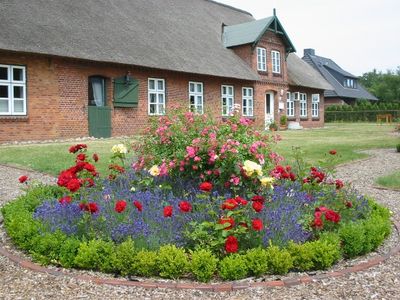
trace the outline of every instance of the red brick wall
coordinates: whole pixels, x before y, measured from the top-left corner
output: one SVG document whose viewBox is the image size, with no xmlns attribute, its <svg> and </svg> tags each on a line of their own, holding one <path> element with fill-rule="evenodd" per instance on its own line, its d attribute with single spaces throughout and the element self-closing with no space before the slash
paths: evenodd
<svg viewBox="0 0 400 300">
<path fill-rule="evenodd" d="M 221 117 L 221 84 L 233 85 L 235 89 L 234 93 L 235 103 L 241 104 L 242 87 L 253 87 L 255 83 L 252 82 L 206 76 L 188 74 L 128 66 L 89 62 L 85 61 L 28 54 L 17 54 L 6 52 L 0 54 L 0 64 L 21 64 L 26 66 L 27 78 L 27 98 L 28 112 L 26 117 L 8 117 L 0 116 L 0 142 L 32 140 L 58 139 L 74 137 L 88 136 L 88 118 L 87 114 L 88 100 L 88 76 L 98 75 L 106 77 L 107 93 L 107 104 L 112 107 L 113 90 L 112 85 L 112 78 L 123 76 L 129 71 L 132 77 L 139 80 L 139 103 L 137 108 L 112 108 L 112 136 L 131 135 L 139 134 L 149 119 L 148 115 L 147 88 L 149 77 L 165 79 L 167 111 L 174 105 L 181 105 L 189 107 L 188 92 L 188 81 L 203 82 L 204 92 L 204 108 L 206 112 L 210 111 L 215 116 Z"/>
<path fill-rule="evenodd" d="M 324 127 L 324 99 L 323 90 L 313 89 L 301 87 L 294 86 L 290 86 L 290 92 L 298 92 L 307 94 L 307 117 L 300 117 L 300 101 L 294 101 L 295 111 L 295 118 L 289 118 L 289 121 L 294 121 L 299 122 L 302 127 L 307 128 Z M 319 111 L 319 118 L 312 117 L 312 94 L 320 94 Z M 286 102 L 285 105 L 286 108 Z"/>
</svg>

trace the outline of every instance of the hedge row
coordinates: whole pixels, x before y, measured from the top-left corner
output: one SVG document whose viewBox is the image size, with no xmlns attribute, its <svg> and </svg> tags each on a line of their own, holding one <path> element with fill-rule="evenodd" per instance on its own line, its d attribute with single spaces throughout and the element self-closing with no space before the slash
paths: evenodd
<svg viewBox="0 0 400 300">
<path fill-rule="evenodd" d="M 377 122 L 377 115 L 388 114 L 392 115 L 393 119 L 397 119 L 400 118 L 400 110 L 369 110 L 359 111 L 361 110 L 355 111 L 333 111 L 325 110 L 325 122 Z"/>
<path fill-rule="evenodd" d="M 33 213 L 36 207 L 44 200 L 59 196 L 60 192 L 57 187 L 39 186 L 29 190 L 27 194 L 4 206 L 2 210 L 6 230 L 16 245 L 30 253 L 35 260 L 43 264 L 54 264 L 69 268 L 76 268 L 98 270 L 109 273 L 119 274 L 123 276 L 158 276 L 175 279 L 184 276 L 195 277 L 198 281 L 207 282 L 216 275 L 225 280 L 235 280 L 251 276 L 259 276 L 265 274 L 286 274 L 289 270 L 304 271 L 326 269 L 332 265 L 342 257 L 352 257 L 369 252 L 377 248 L 389 234 L 391 230 L 390 215 L 387 209 L 380 206 L 371 200 L 372 212 L 369 219 L 342 225 L 336 233 L 323 233 L 318 240 L 307 242 L 303 244 L 290 243 L 285 250 L 271 244 L 268 248 L 255 248 L 239 254 L 233 254 L 219 258 L 206 249 L 187 250 L 171 245 L 166 245 L 155 251 L 136 248 L 134 241 L 128 240 L 120 244 L 116 244 L 111 241 L 97 240 L 82 241 L 59 232 L 51 233 L 43 233 L 42 226 L 39 222 L 33 219 Z"/>
</svg>

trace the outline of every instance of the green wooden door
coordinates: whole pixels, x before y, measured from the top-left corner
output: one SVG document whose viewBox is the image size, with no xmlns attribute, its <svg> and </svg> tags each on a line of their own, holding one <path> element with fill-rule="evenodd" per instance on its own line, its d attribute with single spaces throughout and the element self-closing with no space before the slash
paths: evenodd
<svg viewBox="0 0 400 300">
<path fill-rule="evenodd" d="M 88 106 L 88 111 L 89 131 L 89 135 L 98 138 L 102 137 L 107 138 L 111 136 L 111 108 L 104 106 Z"/>
</svg>

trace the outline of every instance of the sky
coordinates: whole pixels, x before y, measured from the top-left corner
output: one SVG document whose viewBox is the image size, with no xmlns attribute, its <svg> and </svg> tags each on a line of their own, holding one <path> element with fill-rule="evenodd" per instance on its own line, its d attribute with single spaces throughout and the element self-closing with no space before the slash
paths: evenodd
<svg viewBox="0 0 400 300">
<path fill-rule="evenodd" d="M 276 8 L 277 15 L 285 30 L 295 47 L 298 55 L 302 57 L 304 48 L 314 48 L 317 55 L 333 59 L 343 69 L 357 76 L 375 69 L 385 72 L 389 69 L 394 70 L 400 65 L 400 0 L 215 0 L 250 12 L 256 20 L 273 15 L 273 8 Z"/>
</svg>

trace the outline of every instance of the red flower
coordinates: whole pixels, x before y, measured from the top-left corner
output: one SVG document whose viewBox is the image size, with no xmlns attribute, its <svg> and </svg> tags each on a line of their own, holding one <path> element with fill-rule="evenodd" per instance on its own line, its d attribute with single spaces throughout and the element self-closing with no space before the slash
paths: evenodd
<svg viewBox="0 0 400 300">
<path fill-rule="evenodd" d="M 114 180 L 116 177 L 116 175 L 114 174 L 109 174 L 108 179 L 110 180 Z"/>
<path fill-rule="evenodd" d="M 95 162 L 96 162 L 100 159 L 99 158 L 98 154 L 94 153 L 92 157 Z"/>
<path fill-rule="evenodd" d="M 86 159 L 86 155 L 84 153 L 80 153 L 81 154 L 78 154 L 76 159 L 78 160 L 76 161 L 85 161 Z"/>
<path fill-rule="evenodd" d="M 238 204 L 243 205 L 247 205 L 248 201 L 238 196 L 234 198 L 236 199 L 234 200 L 236 200 Z"/>
<path fill-rule="evenodd" d="M 67 204 L 71 203 L 72 199 L 70 196 L 65 196 L 59 199 L 59 203 L 63 204 Z"/>
<path fill-rule="evenodd" d="M 319 211 L 324 213 L 328 210 L 325 206 L 321 206 L 314 209 L 316 210 L 314 211 L 319 212 Z"/>
<path fill-rule="evenodd" d="M 228 210 L 232 210 L 236 208 L 238 206 L 238 202 L 234 199 L 230 198 L 231 199 L 227 199 L 222 205 L 221 207 L 224 211 L 225 209 Z"/>
<path fill-rule="evenodd" d="M 186 201 L 182 201 L 179 203 L 179 207 L 182 212 L 190 212 L 192 209 L 192 207 L 190 203 Z"/>
<path fill-rule="evenodd" d="M 206 192 L 210 192 L 212 190 L 213 186 L 210 182 L 204 182 L 200 184 L 199 187 L 200 190 Z"/>
<path fill-rule="evenodd" d="M 133 202 L 133 204 L 138 210 L 139 211 L 141 212 L 143 208 L 141 203 L 140 202 L 136 200 L 136 201 Z"/>
<path fill-rule="evenodd" d="M 87 203 L 86 210 L 89 211 L 91 214 L 96 213 L 97 213 L 99 209 L 97 203 L 91 202 L 88 205 Z"/>
<path fill-rule="evenodd" d="M 332 150 L 329 151 L 329 154 L 334 155 L 338 154 L 337 153 L 337 151 L 332 149 Z"/>
<path fill-rule="evenodd" d="M 336 189 L 339 189 L 343 188 L 344 184 L 341 180 L 337 179 L 338 180 L 335 180 Z"/>
<path fill-rule="evenodd" d="M 163 211 L 164 217 L 172 217 L 173 209 L 173 207 L 171 206 L 166 206 Z"/>
<path fill-rule="evenodd" d="M 251 201 L 255 202 L 259 202 L 259 203 L 263 204 L 265 201 L 264 197 L 257 195 L 256 195 L 252 197 L 251 200 Z"/>
<path fill-rule="evenodd" d="M 125 171 L 125 169 L 123 167 L 116 164 L 110 164 L 108 168 L 111 170 L 114 170 L 120 173 L 124 173 Z"/>
<path fill-rule="evenodd" d="M 263 227 L 263 223 L 261 219 L 253 219 L 252 222 L 252 228 L 256 231 L 261 231 Z"/>
<path fill-rule="evenodd" d="M 79 202 L 79 208 L 82 210 L 86 210 L 87 205 L 86 204 L 81 202 L 80 204 Z"/>
<path fill-rule="evenodd" d="M 234 219 L 231 217 L 224 217 L 220 219 L 218 223 L 221 224 L 225 224 L 229 223 L 231 225 L 225 228 L 224 229 L 224 230 L 228 230 L 232 229 L 235 223 Z"/>
<path fill-rule="evenodd" d="M 20 176 L 18 180 L 19 180 L 20 183 L 23 183 L 27 181 L 28 180 L 28 176 L 24 175 Z"/>
<path fill-rule="evenodd" d="M 115 206 L 115 210 L 117 213 L 121 213 L 126 209 L 127 203 L 125 200 L 120 200 L 116 202 Z"/>
<path fill-rule="evenodd" d="M 71 153 L 75 153 L 82 149 L 88 148 L 87 147 L 87 145 L 85 144 L 78 144 L 73 146 L 72 145 L 69 149 L 70 154 Z"/>
<path fill-rule="evenodd" d="M 322 229 L 323 227 L 323 222 L 321 218 L 315 218 L 313 223 L 312 226 L 318 229 Z"/>
<path fill-rule="evenodd" d="M 341 218 L 339 214 L 332 210 L 328 210 L 325 212 L 325 216 L 326 220 L 333 221 L 331 222 L 337 223 L 339 222 Z"/>
<path fill-rule="evenodd" d="M 256 212 L 260 212 L 263 208 L 263 203 L 259 202 L 253 202 L 252 206 L 253 208 Z"/>
<path fill-rule="evenodd" d="M 232 236 L 228 236 L 225 243 L 225 249 L 227 253 L 234 253 L 238 251 L 238 241 L 236 237 Z"/>
<path fill-rule="evenodd" d="M 86 170 L 90 172 L 95 172 L 96 170 L 95 171 L 95 166 L 89 163 L 85 163 L 84 168 Z"/>
<path fill-rule="evenodd" d="M 352 208 L 353 205 L 351 201 L 346 201 L 345 205 L 347 206 L 345 207 Z"/>
<path fill-rule="evenodd" d="M 74 178 L 72 178 L 66 185 L 65 187 L 73 193 L 77 191 L 78 191 L 81 186 L 81 184 L 79 180 L 80 179 Z"/>
<path fill-rule="evenodd" d="M 291 181 L 296 181 L 296 175 L 293 173 L 289 173 L 289 177 Z"/>
</svg>

